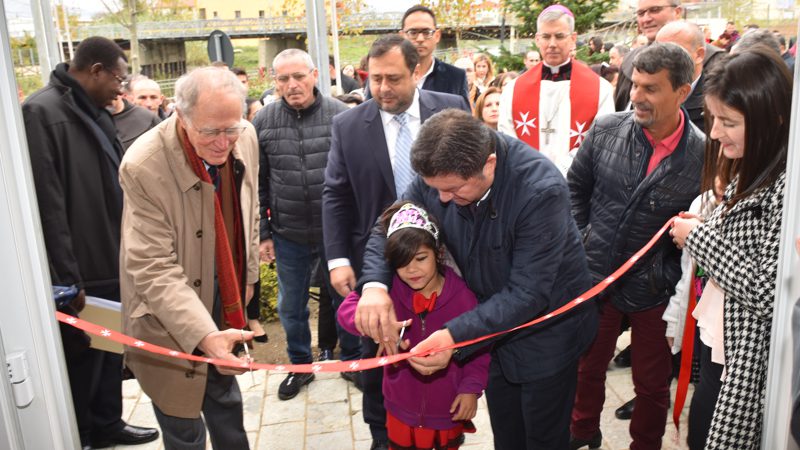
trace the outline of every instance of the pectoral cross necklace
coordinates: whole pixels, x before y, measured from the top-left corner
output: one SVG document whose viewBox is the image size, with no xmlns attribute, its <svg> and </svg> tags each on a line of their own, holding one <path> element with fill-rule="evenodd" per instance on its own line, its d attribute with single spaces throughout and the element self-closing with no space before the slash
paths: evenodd
<svg viewBox="0 0 800 450">
<path fill-rule="evenodd" d="M 552 111 L 549 117 L 544 117 L 544 126 L 539 129 L 540 133 L 544 133 L 545 145 L 549 145 L 549 141 L 550 135 L 555 133 L 557 130 L 551 127 L 551 125 L 558 113 L 558 111 L 564 99 L 564 93 L 569 91 L 569 87 L 566 89 L 560 88 L 559 96 L 553 107 L 553 104 L 549 105 L 552 107 Z M 554 97 L 551 94 L 550 98 Z"/>
</svg>

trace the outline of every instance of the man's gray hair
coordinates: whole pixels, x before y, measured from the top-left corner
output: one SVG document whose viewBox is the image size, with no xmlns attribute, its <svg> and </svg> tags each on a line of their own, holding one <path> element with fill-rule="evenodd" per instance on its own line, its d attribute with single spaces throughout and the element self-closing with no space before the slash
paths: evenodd
<svg viewBox="0 0 800 450">
<path fill-rule="evenodd" d="M 195 69 L 178 79 L 175 85 L 175 108 L 184 116 L 191 119 L 201 92 L 212 93 L 216 96 L 226 94 L 234 94 L 241 100 L 243 111 L 247 94 L 247 90 L 238 78 L 226 67 L 218 67 L 208 66 Z"/>
<path fill-rule="evenodd" d="M 779 56 L 781 53 L 780 44 L 771 31 L 764 29 L 754 29 L 744 34 L 734 46 L 731 50 L 731 54 L 741 53 L 749 50 L 757 45 L 765 46 L 776 51 Z"/>
<path fill-rule="evenodd" d="M 315 69 L 314 63 L 310 55 L 306 52 L 300 49 L 290 48 L 292 49 L 287 49 L 279 53 L 273 60 L 272 65 L 273 69 L 279 64 L 287 60 L 297 58 L 301 58 L 306 65 L 309 70 Z"/>
<path fill-rule="evenodd" d="M 575 21 L 574 17 L 564 12 L 557 9 L 551 9 L 540 14 L 537 19 L 537 31 L 541 28 L 542 23 L 548 23 L 557 21 L 563 17 L 566 16 L 569 28 L 569 32 L 573 33 L 575 29 Z"/>
<path fill-rule="evenodd" d="M 652 75 L 662 70 L 667 70 L 670 82 L 674 91 L 683 85 L 692 83 L 695 68 L 691 55 L 682 47 L 673 43 L 664 43 L 654 42 L 654 43 L 642 49 L 635 57 L 633 63 L 633 67 L 640 72 L 644 72 Z"/>
<path fill-rule="evenodd" d="M 619 55 L 623 58 L 628 55 L 629 52 L 630 54 L 630 47 L 626 45 L 622 44 L 617 44 L 612 47 L 612 49 L 616 50 Z"/>
</svg>

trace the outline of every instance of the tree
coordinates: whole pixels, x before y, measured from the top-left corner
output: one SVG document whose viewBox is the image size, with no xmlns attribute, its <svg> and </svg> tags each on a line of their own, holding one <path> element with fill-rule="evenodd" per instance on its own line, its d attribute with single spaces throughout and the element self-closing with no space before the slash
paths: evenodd
<svg viewBox="0 0 800 450">
<path fill-rule="evenodd" d="M 520 28 L 520 32 L 526 34 L 534 34 L 536 30 L 536 20 L 541 11 L 547 7 L 554 4 L 562 4 L 571 10 L 575 17 L 575 28 L 576 32 L 581 33 L 587 31 L 600 24 L 604 15 L 614 9 L 618 5 L 618 0 L 565 0 L 561 1 L 545 0 L 506 0 L 506 6 L 509 11 L 517 15 L 523 22 Z"/>
<path fill-rule="evenodd" d="M 474 25 L 475 21 L 478 4 L 489 3 L 483 0 L 421 0 L 420 4 L 429 8 L 432 10 L 440 23 L 445 25 L 455 32 L 457 48 L 460 44 L 462 32 Z"/>
</svg>

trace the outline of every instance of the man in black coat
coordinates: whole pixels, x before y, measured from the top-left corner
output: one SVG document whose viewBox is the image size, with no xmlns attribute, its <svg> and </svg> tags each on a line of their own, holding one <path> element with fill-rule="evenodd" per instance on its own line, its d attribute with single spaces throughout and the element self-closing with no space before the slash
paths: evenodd
<svg viewBox="0 0 800 450">
<path fill-rule="evenodd" d="M 408 133 L 408 138 L 413 142 L 421 124 L 434 114 L 446 108 L 455 108 L 470 111 L 466 100 L 457 96 L 418 89 L 418 55 L 412 44 L 396 34 L 377 39 L 368 54 L 369 81 L 374 98 L 335 117 L 333 121 L 331 143 L 323 193 L 323 231 L 326 257 L 332 286 L 343 297 L 356 287 L 356 278 L 361 272 L 364 249 L 371 229 L 380 214 L 404 192 L 411 174 L 402 169 L 410 167 L 408 149 L 397 142 L 402 133 Z M 364 420 L 370 426 L 374 449 L 388 448 L 381 388 L 382 369 L 361 372 L 364 391 Z M 374 356 L 377 347 L 369 339 L 361 341 L 365 355 Z M 399 123 L 403 116 L 407 122 Z"/>
<path fill-rule="evenodd" d="M 689 116 L 690 121 L 696 125 L 699 129 L 705 131 L 703 89 L 705 78 L 705 74 L 712 65 L 714 60 L 725 53 L 717 47 L 706 45 L 702 30 L 695 24 L 681 20 L 668 23 L 659 31 L 656 37 L 656 42 L 672 42 L 684 48 L 693 59 L 694 65 L 693 80 L 691 84 L 692 90 L 683 105 Z"/>
<path fill-rule="evenodd" d="M 401 21 L 401 35 L 415 46 L 419 55 L 420 74 L 419 87 L 426 90 L 459 95 L 469 102 L 468 86 L 465 71 L 442 61 L 434 57 L 434 52 L 441 38 L 441 30 L 437 28 L 435 15 L 431 9 L 421 5 L 411 6 L 405 13 Z"/>
<path fill-rule="evenodd" d="M 591 275 L 595 283 L 605 279 L 642 247 L 670 218 L 687 209 L 699 193 L 705 137 L 680 107 L 689 94 L 694 70 L 692 58 L 683 48 L 671 43 L 653 43 L 636 55 L 633 64 L 631 100 L 635 110 L 606 115 L 596 121 L 582 144 L 568 173 L 573 215 L 582 233 Z M 573 436 L 570 448 L 597 447 L 601 444 L 600 417 L 604 401 L 605 372 L 613 354 L 623 315 L 629 317 L 632 333 L 632 365 L 634 386 L 637 395 L 630 428 L 633 441 L 631 448 L 660 448 L 669 406 L 669 378 L 671 374 L 671 352 L 662 315 L 681 275 L 680 253 L 666 235 L 604 293 L 598 333 L 589 351 L 581 358 L 576 399 L 572 415 L 571 432 Z"/>
<path fill-rule="evenodd" d="M 29 97 L 22 107 L 52 285 L 79 287 L 80 293 L 63 311 L 76 316 L 83 308 L 86 294 L 119 302 L 119 253 L 122 194 L 117 173 L 123 151 L 112 117 L 106 108 L 120 92 L 128 75 L 127 61 L 121 48 L 107 38 L 93 37 L 85 40 L 78 46 L 72 63 L 60 63 L 52 73 L 49 84 Z M 62 338 L 82 447 L 105 447 L 121 444 L 138 444 L 156 440 L 158 430 L 128 425 L 122 420 L 121 355 L 89 348 L 89 339 L 82 331 L 61 324 Z"/>
<path fill-rule="evenodd" d="M 276 55 L 272 65 L 277 86 L 283 94 L 281 99 L 266 106 L 259 111 L 253 121 L 259 140 L 260 159 L 259 178 L 259 198 L 263 216 L 270 219 L 261 221 L 260 240 L 261 259 L 266 262 L 277 261 L 277 273 L 279 289 L 279 304 L 278 313 L 287 338 L 287 351 L 292 364 L 312 363 L 311 336 L 309 325 L 308 294 L 315 258 L 325 259 L 322 243 L 322 193 L 331 137 L 331 124 L 334 116 L 349 109 L 345 104 L 331 97 L 322 95 L 315 86 L 319 74 L 309 54 L 300 49 L 287 49 Z M 279 400 L 289 400 L 298 394 L 301 387 L 314 379 L 314 375 L 290 372 L 278 388 Z M 359 339 L 339 329 L 341 360 L 352 360 L 360 356 Z M 329 289 L 327 275 L 320 287 L 320 300 L 331 303 L 331 297 L 322 292 Z M 342 299 L 336 297 L 330 306 L 332 316 Z"/>
<path fill-rule="evenodd" d="M 480 304 L 473 310 L 452 320 L 413 350 L 439 348 L 494 333 L 505 331 L 551 312 L 582 295 L 591 285 L 581 238 L 570 211 L 569 190 L 561 173 L 551 161 L 519 140 L 492 131 L 465 112 L 449 110 L 436 115 L 424 125 L 412 151 L 412 165 L 419 175 L 403 197 L 420 204 L 440 221 L 444 243 Z M 492 345 L 492 360 L 486 394 L 496 449 L 564 449 L 569 441 L 569 418 L 576 385 L 578 359 L 593 339 L 597 325 L 597 305 L 588 302 L 555 319 L 453 352 L 447 349 L 427 357 L 410 359 L 411 365 L 426 377 L 447 366 L 451 358 L 459 361 L 470 357 L 477 347 Z M 358 306 L 359 330 L 393 349 L 398 338 L 395 312 L 386 290 L 392 275 L 383 258 L 385 236 L 373 230 L 365 256 L 362 296 Z"/>
</svg>

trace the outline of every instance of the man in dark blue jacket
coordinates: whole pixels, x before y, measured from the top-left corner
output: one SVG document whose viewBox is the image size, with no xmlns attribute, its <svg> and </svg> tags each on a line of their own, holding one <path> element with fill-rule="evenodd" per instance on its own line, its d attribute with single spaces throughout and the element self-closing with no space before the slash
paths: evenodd
<svg viewBox="0 0 800 450">
<path fill-rule="evenodd" d="M 412 150 L 412 165 L 418 176 L 403 197 L 421 204 L 440 221 L 446 245 L 469 286 L 480 302 L 477 308 L 450 321 L 415 349 L 438 348 L 497 332 L 505 331 L 555 310 L 585 292 L 591 284 L 581 238 L 570 212 L 568 184 L 549 160 L 517 139 L 497 134 L 464 112 L 448 110 L 431 117 L 423 126 Z M 597 324 L 597 310 L 593 304 L 582 305 L 554 320 L 510 333 L 475 346 L 493 344 L 489 383 L 486 391 L 496 449 L 559 449 L 568 447 L 570 413 L 576 385 L 578 359 L 593 339 Z M 398 337 L 395 314 L 385 288 L 372 284 L 365 286 L 358 306 L 357 325 L 360 331 L 393 347 Z M 366 252 L 361 283 L 376 282 L 388 285 L 392 276 L 383 259 L 384 236 L 374 230 Z M 410 360 L 414 369 L 428 376 L 447 366 L 451 358 L 466 359 L 476 348 L 470 347 L 455 352 L 448 350 Z"/>
</svg>

